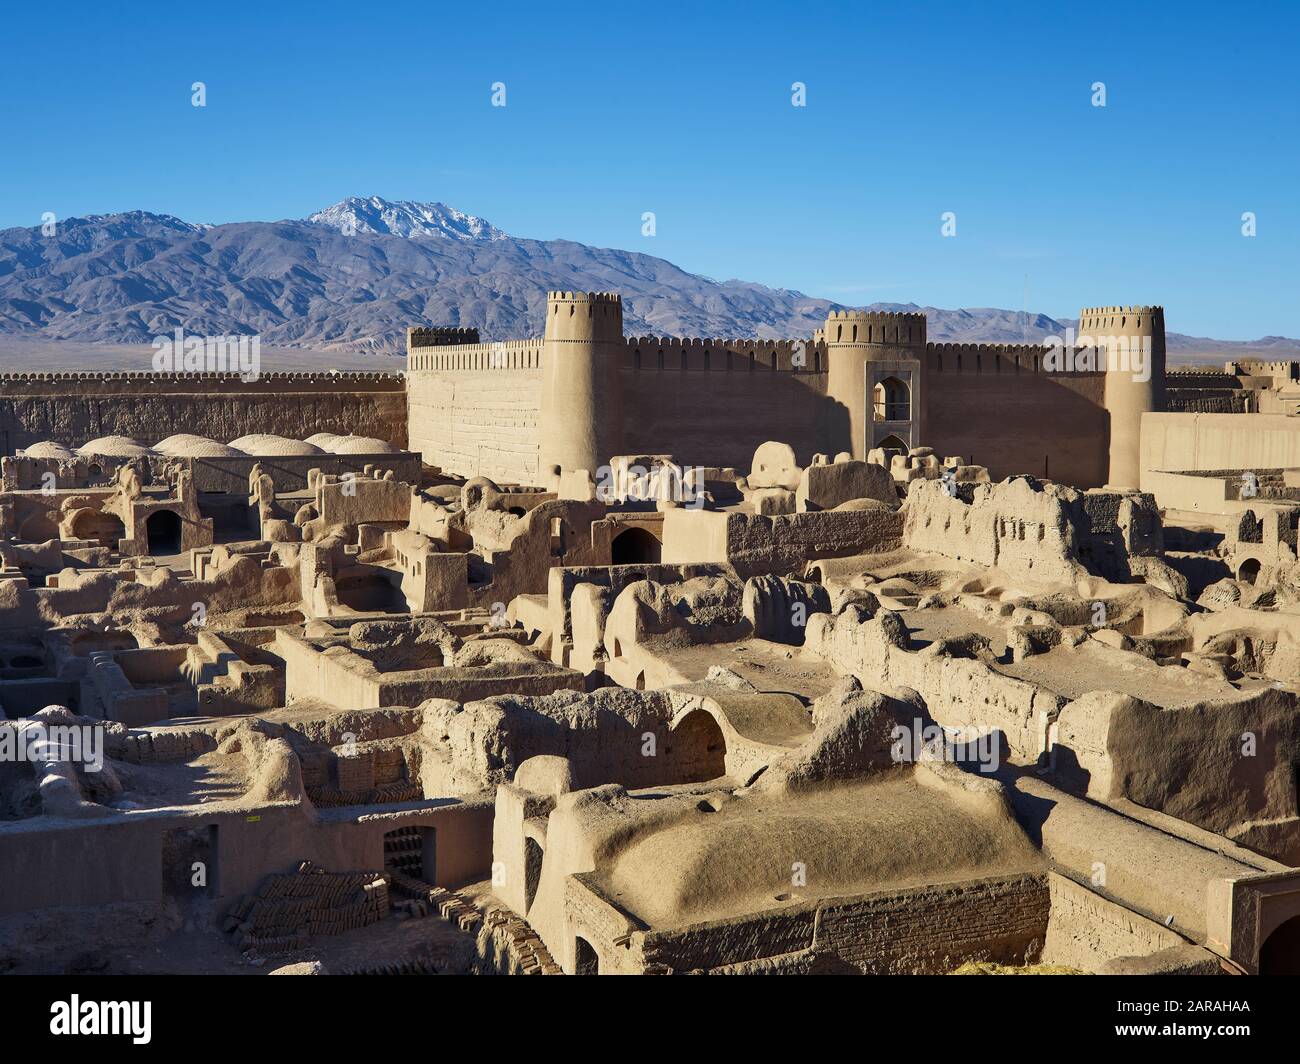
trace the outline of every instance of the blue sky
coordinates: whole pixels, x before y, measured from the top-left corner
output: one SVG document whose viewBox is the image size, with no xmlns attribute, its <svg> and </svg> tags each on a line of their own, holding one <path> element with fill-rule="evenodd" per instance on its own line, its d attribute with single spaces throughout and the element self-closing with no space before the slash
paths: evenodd
<svg viewBox="0 0 1300 1064">
<path fill-rule="evenodd" d="M 948 306 L 996 306 L 1072 317 L 1084 303 L 1163 302 L 1170 330 L 1233 339 L 1300 334 L 1300 71 L 1300 4 L 689 4 L 387 3 L 46 4 L 7 9 L 0 95 L 7 105 L 0 182 L 0 227 L 38 225 L 45 210 L 62 217 L 140 208 L 210 222 L 300 217 L 351 194 L 447 202 L 519 235 L 646 251 L 708 276 L 751 280 L 855 304 L 888 301 Z M 192 82 L 206 82 L 207 107 L 191 107 Z M 507 107 L 491 107 L 491 83 L 506 83 Z M 942 212 L 956 212 L 957 236 L 941 237 Z M 807 107 L 791 106 L 793 82 L 807 84 Z M 1241 236 L 1244 211 L 1257 214 L 1257 236 Z M 1105 82 L 1107 107 L 1091 106 L 1095 81 Z M 657 235 L 641 235 L 644 211 L 656 213 Z"/>
</svg>

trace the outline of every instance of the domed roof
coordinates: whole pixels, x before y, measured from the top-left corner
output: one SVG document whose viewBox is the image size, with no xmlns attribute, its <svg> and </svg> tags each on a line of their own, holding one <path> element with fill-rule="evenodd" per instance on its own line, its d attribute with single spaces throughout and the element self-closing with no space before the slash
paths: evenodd
<svg viewBox="0 0 1300 1064">
<path fill-rule="evenodd" d="M 324 450 L 310 443 L 271 434 L 250 434 L 231 441 L 229 446 L 244 454 L 256 456 L 292 456 L 325 454 Z"/>
<path fill-rule="evenodd" d="M 385 441 L 379 439 L 349 435 L 337 437 L 332 444 L 323 445 L 329 452 L 337 454 L 363 454 L 394 453 L 396 449 Z"/>
<path fill-rule="evenodd" d="M 179 457 L 236 457 L 243 456 L 244 452 L 210 438 L 186 433 L 178 433 L 170 436 L 155 445 L 155 449 L 163 455 Z"/>
<path fill-rule="evenodd" d="M 52 441 L 41 441 L 20 450 L 19 454 L 28 458 L 41 459 L 70 460 L 75 458 L 75 453 L 69 448 L 62 444 Z"/>
<path fill-rule="evenodd" d="M 135 439 L 117 435 L 112 435 L 91 440 L 77 449 L 77 453 L 83 456 L 130 457 L 154 454 L 153 449 Z"/>
<path fill-rule="evenodd" d="M 326 451 L 330 451 L 334 443 L 339 440 L 345 438 L 336 433 L 328 432 L 320 432 L 308 437 L 305 442 L 321 448 Z"/>
</svg>

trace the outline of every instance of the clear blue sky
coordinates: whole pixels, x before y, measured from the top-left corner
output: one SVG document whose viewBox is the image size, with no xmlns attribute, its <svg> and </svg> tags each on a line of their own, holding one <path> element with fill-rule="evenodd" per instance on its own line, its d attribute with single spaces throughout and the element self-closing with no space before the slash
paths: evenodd
<svg viewBox="0 0 1300 1064">
<path fill-rule="evenodd" d="M 851 4 L 387 3 L 37 3 L 6 9 L 0 99 L 5 101 L 0 227 L 38 225 L 45 210 L 62 217 L 140 208 L 210 223 L 301 217 L 351 194 L 447 202 L 519 235 L 646 251 L 715 278 L 738 277 L 855 304 L 889 300 L 943 306 L 995 306 L 1073 316 L 1083 303 L 1164 302 L 1170 330 L 1233 339 L 1300 334 L 1300 71 L 1300 4 Z M 940 237 L 943 211 L 957 213 L 957 237 Z M 207 107 L 191 107 L 192 82 L 207 83 Z M 791 107 L 792 82 L 807 83 L 807 107 Z M 1242 212 L 1257 213 L 1258 236 L 1241 236 Z M 490 85 L 507 84 L 507 107 L 490 106 Z M 656 212 L 657 236 L 641 236 L 642 212 Z M 1107 107 L 1091 106 L 1093 82 L 1106 83 Z"/>
</svg>

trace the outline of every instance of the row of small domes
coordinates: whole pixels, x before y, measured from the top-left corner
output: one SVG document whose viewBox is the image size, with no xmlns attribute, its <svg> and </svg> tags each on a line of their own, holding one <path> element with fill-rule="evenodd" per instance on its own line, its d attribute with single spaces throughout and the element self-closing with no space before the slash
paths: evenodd
<svg viewBox="0 0 1300 1064">
<path fill-rule="evenodd" d="M 60 443 L 45 441 L 23 448 L 20 453 L 29 458 L 64 460 L 96 456 L 122 458 L 142 456 L 189 457 L 303 456 L 333 454 L 361 454 L 392 453 L 396 450 L 388 442 L 373 438 L 320 432 L 303 441 L 271 434 L 249 434 L 224 444 L 210 438 L 181 432 L 173 435 L 151 446 L 129 437 L 117 435 L 94 439 L 73 450 Z"/>
</svg>

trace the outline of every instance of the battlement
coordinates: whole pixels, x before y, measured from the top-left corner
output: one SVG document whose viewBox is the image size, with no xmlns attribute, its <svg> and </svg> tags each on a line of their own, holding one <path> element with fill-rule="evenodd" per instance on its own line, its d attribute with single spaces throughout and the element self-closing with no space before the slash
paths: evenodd
<svg viewBox="0 0 1300 1064">
<path fill-rule="evenodd" d="M 579 292 L 553 291 L 548 293 L 547 302 L 545 336 L 546 340 L 564 344 L 588 344 L 593 343 L 620 344 L 623 339 L 623 317 L 621 296 L 611 292 Z"/>
<path fill-rule="evenodd" d="M 828 315 L 828 322 L 845 321 L 864 321 L 876 323 L 926 324 L 926 315 L 922 312 L 905 312 L 854 310 L 831 311 Z"/>
<path fill-rule="evenodd" d="M 1086 307 L 1081 310 L 1081 316 L 1092 316 L 1122 314 L 1129 314 L 1133 315 L 1163 313 L 1164 309 L 1162 305 L 1115 305 L 1111 306 Z"/>
<path fill-rule="evenodd" d="M 408 351 L 407 371 L 476 371 L 530 369 L 540 368 L 543 343 L 542 337 L 516 340 L 443 346 Z"/>
<path fill-rule="evenodd" d="M 1266 375 L 1289 374 L 1293 368 L 1300 364 L 1298 360 L 1282 360 L 1241 359 L 1229 361 L 1225 365 L 1225 372 L 1243 375 Z"/>
<path fill-rule="evenodd" d="M 1135 330 L 1149 329 L 1153 331 L 1164 329 L 1164 307 L 1155 305 L 1142 305 L 1120 306 L 1085 307 L 1081 310 L 1079 329 L 1081 333 L 1088 330 L 1108 329 Z"/>
<path fill-rule="evenodd" d="M 547 302 L 586 303 L 612 305 L 621 305 L 621 294 L 613 292 L 547 291 Z"/>
<path fill-rule="evenodd" d="M 938 373 L 1040 373 L 1044 375 L 1087 376 L 1099 376 L 1105 371 L 1100 368 L 1089 370 L 1053 370 L 1046 367 L 1044 360 L 1050 348 L 1044 345 L 1025 344 L 971 343 L 930 343 L 926 345 L 925 363 L 928 370 Z"/>
<path fill-rule="evenodd" d="M 877 311 L 842 310 L 829 312 L 826 324 L 816 335 L 815 339 L 831 344 L 879 344 L 917 346 L 925 344 L 927 323 L 925 313 Z"/>
<path fill-rule="evenodd" d="M 355 372 L 266 372 L 247 380 L 238 373 L 198 372 L 167 373 L 149 370 L 137 372 L 0 373 L 0 390 L 8 394 L 111 394 L 184 392 L 189 393 L 269 393 L 297 391 L 344 392 L 351 391 L 401 391 L 405 386 L 402 372 L 359 371 Z"/>
<path fill-rule="evenodd" d="M 810 340 L 740 338 L 736 339 L 639 336 L 625 338 L 624 367 L 634 371 L 687 371 L 726 372 L 779 371 L 799 373 L 823 373 L 827 364 L 825 344 Z"/>
<path fill-rule="evenodd" d="M 407 350 L 414 348 L 436 347 L 467 344 L 476 344 L 480 342 L 479 329 L 472 327 L 414 327 L 407 330 Z"/>
<path fill-rule="evenodd" d="M 151 371 L 121 371 L 15 372 L 0 372 L 0 382 L 12 382 L 38 380 L 94 381 L 123 379 L 168 381 L 187 380 L 203 380 L 246 383 L 242 375 L 236 372 L 168 372 Z M 303 380 L 367 380 L 400 379 L 400 373 L 389 373 L 385 371 L 282 371 L 260 373 L 256 379 Z"/>
</svg>

